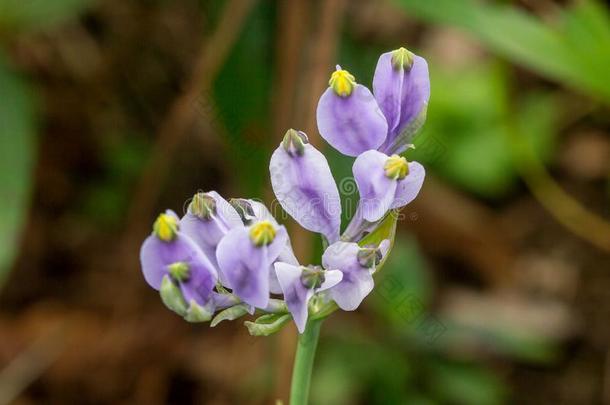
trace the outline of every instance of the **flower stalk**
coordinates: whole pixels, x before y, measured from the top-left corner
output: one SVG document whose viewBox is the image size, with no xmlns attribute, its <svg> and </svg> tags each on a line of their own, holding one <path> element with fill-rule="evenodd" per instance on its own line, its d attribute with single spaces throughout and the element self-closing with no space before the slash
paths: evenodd
<svg viewBox="0 0 610 405">
<path fill-rule="evenodd" d="M 293 369 L 290 396 L 290 405 L 307 405 L 309 395 L 312 371 L 321 327 L 323 319 L 315 319 L 308 322 L 306 327 L 304 333 L 300 334 L 298 340 Z"/>
</svg>

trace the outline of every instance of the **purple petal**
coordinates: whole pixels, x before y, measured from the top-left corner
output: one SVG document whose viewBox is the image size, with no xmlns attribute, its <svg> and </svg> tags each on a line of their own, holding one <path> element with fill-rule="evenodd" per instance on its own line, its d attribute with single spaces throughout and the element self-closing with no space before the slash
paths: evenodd
<svg viewBox="0 0 610 405">
<path fill-rule="evenodd" d="M 409 174 L 403 179 L 398 181 L 395 198 L 390 208 L 399 208 L 408 204 L 416 198 L 423 185 L 425 174 L 425 170 L 423 166 L 417 162 L 409 162 Z"/>
<path fill-rule="evenodd" d="M 353 167 L 353 172 L 360 196 L 360 200 L 358 214 L 368 221 L 373 222 L 382 218 L 392 205 L 397 187 L 397 181 L 389 178 L 385 174 L 384 166 L 388 158 L 388 156 L 380 152 L 371 150 L 363 153 L 355 161 Z"/>
<path fill-rule="evenodd" d="M 149 285 L 159 291 L 163 277 L 168 274 L 167 266 L 173 263 L 180 262 L 184 262 L 188 264 L 190 269 L 190 280 L 198 291 L 207 291 L 209 286 L 210 293 L 217 279 L 217 273 L 214 267 L 203 253 L 193 241 L 187 236 L 179 231 L 175 239 L 170 242 L 163 241 L 153 235 L 149 236 L 142 245 L 140 253 L 141 264 L 144 276 Z"/>
<path fill-rule="evenodd" d="M 388 52 L 381 55 L 378 61 L 373 81 L 373 86 L 375 97 L 388 123 L 388 136 L 383 145 L 390 145 L 394 140 L 418 115 L 427 105 L 430 94 L 430 85 L 427 62 L 424 58 L 414 55 L 412 67 L 408 70 L 403 68 L 395 69 L 392 63 L 392 52 Z"/>
<path fill-rule="evenodd" d="M 324 281 L 321 285 L 316 291 L 324 291 L 329 289 L 335 286 L 341 282 L 343 278 L 343 273 L 339 270 L 326 270 L 324 273 Z"/>
<path fill-rule="evenodd" d="M 355 243 L 341 242 L 337 242 L 328 247 L 324 253 L 322 259 L 323 265 L 325 269 L 339 270 L 344 274 L 341 282 L 328 290 L 330 296 L 337 304 L 342 309 L 348 311 L 355 310 L 372 290 L 374 286 L 374 282 L 371 269 L 361 266 L 357 257 L 360 247 Z"/>
<path fill-rule="evenodd" d="M 345 155 L 356 156 L 367 150 L 376 149 L 383 143 L 387 135 L 388 125 L 371 92 L 364 86 L 359 84 L 354 87 L 351 95 L 344 97 L 339 96 L 329 87 L 320 98 L 317 108 L 317 121 L 320 134 L 333 147 Z"/>
<path fill-rule="evenodd" d="M 246 303 L 261 308 L 267 307 L 269 297 L 269 268 L 271 264 L 279 255 L 282 249 L 286 246 L 287 234 L 284 227 L 277 228 L 275 238 L 271 244 L 264 246 L 255 246 L 252 242 L 249 235 L 249 228 L 242 227 L 232 229 L 219 243 L 216 254 L 219 266 L 225 276 L 229 288 Z"/>
<path fill-rule="evenodd" d="M 313 289 L 306 288 L 301 281 L 301 275 L 302 271 L 300 267 L 291 265 L 286 263 L 278 262 L 275 266 L 278 280 L 283 292 L 286 304 L 293 317 L 299 333 L 303 333 L 307 322 L 308 312 L 308 303 L 314 293 Z"/>
<path fill-rule="evenodd" d="M 276 220 L 264 204 L 258 201 L 249 199 L 251 200 L 247 200 L 252 208 L 254 215 L 250 220 L 253 221 L 261 221 L 265 220 L 269 221 L 277 227 L 280 227 Z M 291 246 L 291 242 L 289 237 L 287 237 L 287 243 L 285 248 L 280 253 L 276 261 L 297 265 L 299 264 Z M 269 270 L 269 274 L 270 292 L 274 294 L 280 294 L 283 293 L 279 284 L 273 263 L 272 263 Z"/>
<path fill-rule="evenodd" d="M 275 194 L 283 209 L 288 213 L 302 226 L 311 231 L 321 233 L 331 242 L 338 240 L 339 234 L 341 211 L 341 203 L 337 187 L 325 157 L 310 144 L 305 144 L 302 155 L 290 155 L 281 144 L 274 152 L 270 162 L 271 183 Z"/>
<path fill-rule="evenodd" d="M 218 270 L 218 264 L 216 258 L 216 249 L 221 239 L 232 229 L 236 227 L 243 227 L 243 224 L 236 210 L 223 198 L 215 191 L 205 193 L 214 198 L 216 205 L 216 211 L 210 219 L 203 219 L 188 211 L 180 222 L 180 230 L 193 239 Z M 224 277 L 221 271 L 219 275 L 224 285 Z"/>
</svg>

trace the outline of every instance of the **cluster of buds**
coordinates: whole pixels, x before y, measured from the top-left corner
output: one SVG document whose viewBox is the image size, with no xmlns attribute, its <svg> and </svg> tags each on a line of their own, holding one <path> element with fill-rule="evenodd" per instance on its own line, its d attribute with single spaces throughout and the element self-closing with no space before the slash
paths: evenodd
<svg viewBox="0 0 610 405">
<path fill-rule="evenodd" d="M 411 139 L 424 122 L 430 92 L 427 62 L 404 48 L 380 55 L 373 82 L 373 92 L 357 82 L 352 74 L 338 66 L 331 76 L 328 88 L 320 98 L 317 109 L 318 128 L 322 137 L 339 152 L 354 157 L 353 172 L 360 196 L 358 209 L 341 235 L 341 203 L 338 190 L 325 156 L 309 143 L 305 132 L 289 129 L 270 159 L 271 185 L 280 205 L 303 228 L 322 235 L 325 247 L 320 265 L 301 265 L 294 254 L 289 236 L 284 226 L 280 225 L 262 203 L 247 199 L 225 199 L 214 191 L 195 193 L 183 218 L 170 211 L 160 214 L 154 224 L 152 233 L 143 243 L 140 254 L 143 273 L 148 284 L 158 290 L 166 306 L 190 322 L 211 322 L 212 327 L 224 320 L 232 320 L 257 311 L 262 314 L 255 322 L 245 322 L 252 335 L 267 335 L 278 330 L 292 318 L 302 334 L 309 319 L 324 317 L 337 308 L 354 311 L 374 288 L 373 276 L 390 251 L 391 236 L 372 245 L 367 243 L 367 235 L 375 232 L 389 213 L 410 203 L 420 191 L 425 177 L 425 170 L 418 162 L 409 162 L 400 154 L 409 148 Z"/>
</svg>

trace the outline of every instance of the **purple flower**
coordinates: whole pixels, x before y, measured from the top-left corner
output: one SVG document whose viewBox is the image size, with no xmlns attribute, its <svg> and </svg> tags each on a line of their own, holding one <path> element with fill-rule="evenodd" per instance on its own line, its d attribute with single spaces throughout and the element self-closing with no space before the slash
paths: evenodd
<svg viewBox="0 0 610 405">
<path fill-rule="evenodd" d="M 287 240 L 287 232 L 283 226 L 275 226 L 271 221 L 259 221 L 247 227 L 238 227 L 231 230 L 219 243 L 216 253 L 218 263 L 226 279 L 227 285 L 239 297 L 245 302 L 259 308 L 265 308 L 269 301 L 269 268 L 286 246 Z"/>
<path fill-rule="evenodd" d="M 430 87 L 427 63 L 424 59 L 403 48 L 380 55 L 373 81 L 374 97 L 367 88 L 357 83 L 351 74 L 337 66 L 337 70 L 333 73 L 329 82 L 329 87 L 320 98 L 317 109 L 317 117 L 319 132 L 328 143 L 345 155 L 356 156 L 368 150 L 376 149 L 389 154 L 404 152 L 415 132 L 424 124 L 430 92 Z"/>
<path fill-rule="evenodd" d="M 430 84 L 427 63 L 425 59 L 412 53 L 403 47 L 393 51 L 382 54 L 378 61 L 373 81 L 373 89 L 376 100 L 388 123 L 388 134 L 384 144 L 378 149 L 386 153 L 400 153 L 404 151 L 415 132 L 423 123 L 430 94 Z M 420 125 L 414 129 L 415 124 Z M 420 122 L 416 123 L 419 118 Z"/>
<path fill-rule="evenodd" d="M 351 156 L 357 156 L 364 151 L 379 148 L 387 137 L 388 126 L 383 114 L 379 108 L 375 99 L 371 93 L 366 87 L 356 83 L 354 77 L 348 72 L 337 66 L 336 70 L 332 75 L 329 82 L 329 87 L 320 98 L 317 108 L 317 123 L 320 134 L 328 143 L 343 154 Z"/>
<path fill-rule="evenodd" d="M 271 182 L 275 194 L 283 209 L 288 213 L 303 227 L 314 232 L 322 233 L 331 243 L 338 240 L 341 214 L 341 203 L 337 187 L 325 157 L 309 143 L 305 133 L 290 129 L 286 134 L 282 142 L 273 154 L 270 163 Z"/>
<path fill-rule="evenodd" d="M 308 314 L 308 304 L 313 295 L 317 292 L 326 290 L 338 284 L 341 280 L 343 275 L 340 271 L 336 270 L 325 271 L 320 266 L 310 266 L 306 267 L 279 262 L 276 262 L 275 267 L 279 283 L 282 289 L 287 307 L 291 313 L 297 327 L 299 333 L 303 333 L 307 322 Z"/>
<path fill-rule="evenodd" d="M 199 192 L 195 194 L 188 208 L 187 212 L 180 221 L 180 227 L 181 231 L 195 241 L 214 266 L 218 272 L 221 282 L 225 285 L 225 278 L 222 272 L 219 268 L 216 258 L 216 249 L 221 239 L 232 229 L 238 227 L 243 227 L 242 221 L 237 211 L 223 198 L 216 191 L 210 191 L 206 193 Z"/>
<path fill-rule="evenodd" d="M 241 215 L 246 226 L 259 221 L 269 221 L 276 227 L 280 226 L 264 204 L 258 201 L 250 199 L 231 199 L 231 203 Z M 298 261 L 294 254 L 288 234 L 286 240 L 286 246 L 281 251 L 275 262 L 282 262 L 295 265 L 298 265 Z M 280 294 L 282 293 L 273 264 L 272 262 L 269 269 L 269 284 L 270 292 L 274 294 Z"/>
<path fill-rule="evenodd" d="M 217 271 L 194 241 L 180 230 L 178 218 L 174 212 L 168 210 L 157 218 L 153 228 L 153 233 L 144 242 L 141 248 L 140 255 L 142 270 L 145 278 L 149 285 L 157 290 L 162 290 L 164 282 L 168 289 L 177 286 L 184 300 L 189 304 L 195 303 L 202 307 L 208 306 L 211 302 L 213 297 L 213 289 L 217 280 Z"/>
<path fill-rule="evenodd" d="M 339 241 L 329 246 L 325 251 L 322 257 L 322 262 L 325 269 L 337 269 L 341 271 L 343 275 L 341 282 L 333 287 L 328 292 L 330 296 L 342 310 L 353 311 L 360 305 L 363 300 L 372 290 L 374 286 L 373 274 L 376 269 L 376 267 L 389 250 L 390 244 L 389 240 L 383 240 L 378 248 L 372 247 L 360 247 L 357 243 Z"/>
<path fill-rule="evenodd" d="M 388 156 L 380 152 L 371 150 L 360 155 L 353 164 L 353 172 L 360 196 L 360 203 L 358 212 L 366 221 L 374 222 L 382 218 L 388 210 L 402 207 L 411 202 L 418 194 L 423 184 L 425 173 L 423 166 L 416 162 L 407 162 L 405 158 L 397 155 Z"/>
</svg>

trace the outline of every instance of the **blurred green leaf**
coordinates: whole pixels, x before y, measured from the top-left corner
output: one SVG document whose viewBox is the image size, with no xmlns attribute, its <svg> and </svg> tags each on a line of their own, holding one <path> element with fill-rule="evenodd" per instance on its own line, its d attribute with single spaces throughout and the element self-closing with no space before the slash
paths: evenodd
<svg viewBox="0 0 610 405">
<path fill-rule="evenodd" d="M 0 93 L 4 101 L 0 104 L 0 182 L 3 186 L 0 190 L 0 286 L 4 280 L 16 253 L 21 228 L 25 219 L 31 189 L 32 171 L 35 149 L 36 118 L 35 109 L 35 97 L 33 91 L 24 79 L 9 67 L 4 55 L 0 52 Z"/>
<path fill-rule="evenodd" d="M 503 403 L 506 396 L 506 389 L 502 383 L 490 372 L 477 365 L 468 364 L 455 362 L 447 360 L 440 360 L 429 363 L 432 388 L 435 396 L 443 403 L 475 405 L 490 405 Z"/>
<path fill-rule="evenodd" d="M 62 21 L 77 14 L 85 9 L 93 0 L 0 0 L 0 31 L 17 31 L 41 29 Z"/>
<path fill-rule="evenodd" d="M 505 70 L 497 65 L 477 65 L 458 70 L 447 71 L 432 67 L 431 74 L 434 83 L 429 111 L 429 118 L 423 133 L 415 139 L 416 149 L 407 152 L 408 158 L 424 162 L 448 179 L 477 194 L 488 197 L 498 197 L 507 193 L 516 183 L 518 172 L 512 156 L 507 116 L 507 82 Z M 551 96 L 535 93 L 517 95 L 519 108 L 512 116 L 524 130 L 539 158 L 544 161 L 548 159 L 553 149 L 557 109 L 555 101 Z"/>
<path fill-rule="evenodd" d="M 473 35 L 486 47 L 515 62 L 528 67 L 544 75 L 565 83 L 580 91 L 588 93 L 610 104 L 610 83 L 607 79 L 607 73 L 610 62 L 610 20 L 607 10 L 599 3 L 592 1 L 579 2 L 571 9 L 563 11 L 554 25 L 544 23 L 532 15 L 511 6 L 485 3 L 472 0 L 397 0 L 411 14 L 430 22 L 458 27 Z"/>
</svg>

